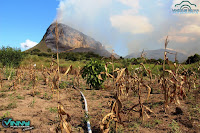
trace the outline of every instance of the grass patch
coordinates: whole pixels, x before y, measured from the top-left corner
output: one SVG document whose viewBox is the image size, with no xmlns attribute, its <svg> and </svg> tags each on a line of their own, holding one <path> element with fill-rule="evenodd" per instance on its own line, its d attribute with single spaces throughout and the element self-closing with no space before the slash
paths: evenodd
<svg viewBox="0 0 200 133">
<path fill-rule="evenodd" d="M 69 84 L 69 82 L 65 81 L 61 81 L 59 85 L 59 88 L 62 89 L 67 88 Z"/>
<path fill-rule="evenodd" d="M 50 107 L 49 110 L 51 113 L 57 113 L 58 111 L 57 107 Z"/>
<path fill-rule="evenodd" d="M 8 110 L 12 109 L 17 108 L 17 104 L 15 102 L 8 104 L 8 105 L 6 109 L 7 110 Z"/>
<path fill-rule="evenodd" d="M 19 99 L 24 100 L 26 98 L 20 95 L 17 95 L 16 98 Z"/>
<path fill-rule="evenodd" d="M 181 133 L 179 127 L 178 123 L 174 120 L 172 120 L 171 124 L 168 126 L 171 127 L 172 132 L 175 133 Z"/>
<path fill-rule="evenodd" d="M 7 111 L 3 114 L 4 115 L 0 117 L 0 119 L 4 119 L 5 118 L 10 117 L 10 113 L 11 112 Z"/>
<path fill-rule="evenodd" d="M 153 120 L 152 120 L 148 122 L 146 122 L 143 124 L 142 125 L 143 127 L 148 128 L 153 128 L 157 125 L 161 124 L 163 122 L 161 120 L 157 119 Z"/>
<path fill-rule="evenodd" d="M 128 127 L 131 131 L 136 131 L 137 132 L 139 128 L 139 124 L 137 122 L 133 122 L 129 124 Z"/>
<path fill-rule="evenodd" d="M 40 95 L 40 92 L 36 91 L 34 91 L 35 96 L 36 95 Z"/>
<path fill-rule="evenodd" d="M 10 110 L 16 108 L 17 108 L 17 106 L 16 102 L 14 102 L 7 105 L 8 106 L 1 105 L 0 107 L 0 111 L 5 110 Z"/>
<path fill-rule="evenodd" d="M 50 97 L 45 91 L 45 95 L 44 93 L 42 97 L 41 98 L 41 99 L 50 100 L 53 98 L 51 94 Z"/>
<path fill-rule="evenodd" d="M 29 107 L 34 107 L 35 102 L 35 98 L 33 98 L 33 100 L 29 105 Z"/>
</svg>

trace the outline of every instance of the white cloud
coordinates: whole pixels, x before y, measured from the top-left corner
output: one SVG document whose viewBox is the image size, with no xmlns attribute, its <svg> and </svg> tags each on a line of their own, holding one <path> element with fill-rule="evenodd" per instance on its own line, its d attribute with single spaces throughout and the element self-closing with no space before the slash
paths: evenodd
<svg viewBox="0 0 200 133">
<path fill-rule="evenodd" d="M 123 14 L 133 14 L 138 13 L 138 11 L 140 8 L 139 4 L 139 0 L 117 0 L 120 2 L 125 5 L 129 7 L 131 7 L 131 9 L 125 10 L 124 9 Z"/>
<path fill-rule="evenodd" d="M 179 25 L 176 27 L 171 27 L 167 35 L 169 36 L 170 41 L 173 41 L 179 43 L 187 43 L 192 41 L 196 41 L 197 40 L 197 36 L 199 36 L 200 34 L 200 26 L 193 24 L 189 25 L 184 25 L 186 26 Z M 164 40 L 165 37 L 164 37 L 159 40 L 159 41 L 162 40 Z"/>
<path fill-rule="evenodd" d="M 168 38 L 170 42 L 180 43 L 181 44 L 185 44 L 189 42 L 195 41 L 197 39 L 194 37 L 192 37 L 184 35 L 169 35 Z M 165 41 L 166 37 L 166 36 L 163 37 L 157 42 L 161 43 Z"/>
<path fill-rule="evenodd" d="M 28 39 L 26 41 L 20 44 L 22 49 L 28 49 L 33 47 L 39 43 L 35 42 L 34 42 Z"/>
<path fill-rule="evenodd" d="M 143 33 L 152 32 L 153 30 L 153 26 L 148 22 L 148 18 L 147 18 L 143 16 L 124 15 L 117 15 L 115 16 L 111 16 L 110 20 L 113 27 L 114 27 L 120 31 L 121 32 L 129 32 L 133 34 L 139 34 Z"/>
<path fill-rule="evenodd" d="M 156 2 L 157 6 L 164 6 L 164 4 L 162 0 L 157 0 Z"/>
<path fill-rule="evenodd" d="M 153 31 L 153 27 L 149 22 L 148 18 L 144 16 L 138 15 L 140 6 L 139 5 L 139 0 L 119 0 L 121 3 L 131 8 L 132 9 L 123 10 L 121 14 L 119 15 L 114 15 L 110 17 L 110 21 L 112 26 L 113 27 L 117 29 L 121 32 L 128 32 L 134 34 L 139 34 L 151 32 Z"/>
<path fill-rule="evenodd" d="M 90 20 L 90 21 L 97 17 L 95 16 L 97 15 L 105 8 L 112 3 L 112 0 L 97 0 L 99 1 L 93 0 L 61 0 L 59 6 L 59 8 L 57 8 L 57 18 L 59 22 L 73 21 L 76 20 L 86 20 L 86 18 Z M 69 20 L 69 18 L 71 19 L 73 20 Z"/>
<path fill-rule="evenodd" d="M 139 8 L 139 0 L 117 0 L 119 1 L 123 4 L 131 7 L 138 8 Z"/>
<path fill-rule="evenodd" d="M 182 28 L 180 32 L 180 33 L 185 34 L 189 34 L 200 35 L 200 26 L 192 24 L 193 25 L 187 25 Z"/>
<path fill-rule="evenodd" d="M 187 43 L 191 41 L 194 41 L 195 39 L 195 38 L 187 36 L 180 36 L 176 35 L 178 36 L 169 36 L 169 40 L 172 41 L 179 43 Z"/>
</svg>

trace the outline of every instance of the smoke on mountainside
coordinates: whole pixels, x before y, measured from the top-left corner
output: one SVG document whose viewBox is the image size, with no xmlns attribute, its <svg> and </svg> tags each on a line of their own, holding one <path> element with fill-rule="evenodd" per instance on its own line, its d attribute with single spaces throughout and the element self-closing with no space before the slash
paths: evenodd
<svg viewBox="0 0 200 133">
<path fill-rule="evenodd" d="M 114 49 L 116 53 L 120 55 L 125 56 L 130 53 L 138 51 L 142 51 L 144 49 L 150 50 L 164 48 L 164 40 L 167 35 L 169 35 L 169 41 L 170 39 L 169 47 L 178 51 L 182 51 L 188 54 L 200 53 L 199 41 L 200 30 L 200 26 L 199 21 L 200 17 L 194 14 L 192 15 L 176 15 L 172 13 L 172 9 L 175 4 L 181 2 L 181 0 L 169 1 L 162 1 L 158 0 L 154 1 L 128 0 L 101 0 L 97 1 L 91 0 L 60 0 L 59 8 L 58 6 L 57 11 L 57 15 L 56 20 L 60 22 L 70 26 L 90 36 L 96 40 L 99 41 L 110 51 Z M 200 4 L 195 0 L 191 0 L 192 3 L 196 3 L 198 8 L 200 8 Z"/>
</svg>

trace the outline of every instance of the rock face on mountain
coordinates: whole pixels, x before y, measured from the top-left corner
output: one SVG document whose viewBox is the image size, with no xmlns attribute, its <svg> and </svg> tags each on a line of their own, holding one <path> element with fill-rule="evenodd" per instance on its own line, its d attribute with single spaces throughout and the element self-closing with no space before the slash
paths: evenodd
<svg viewBox="0 0 200 133">
<path fill-rule="evenodd" d="M 160 49 L 156 50 L 150 50 L 144 51 L 144 52 L 146 56 L 146 58 L 151 59 L 159 59 L 159 58 L 163 59 L 164 57 L 164 52 L 165 50 L 163 49 Z M 177 60 L 180 62 L 185 62 L 183 61 L 187 60 L 187 58 L 188 56 L 182 53 L 178 52 L 177 53 Z M 130 54 L 125 57 L 126 58 L 136 58 L 140 57 L 142 52 L 136 52 L 131 54 Z M 175 57 L 175 55 L 173 54 L 167 54 L 167 56 L 170 61 L 174 61 Z M 167 50 L 168 52 L 172 53 L 176 53 L 176 51 L 171 50 Z"/>
<path fill-rule="evenodd" d="M 58 23 L 58 30 L 60 34 L 58 44 L 58 51 L 61 52 L 93 52 L 100 55 L 101 56 L 110 57 L 111 55 L 111 53 L 106 50 L 101 43 L 96 41 L 92 38 L 84 34 L 79 31 L 72 28 L 64 24 L 60 23 Z M 47 49 L 51 49 L 52 52 L 56 52 L 57 50 L 55 36 L 54 38 L 56 23 L 52 23 L 48 28 L 45 34 L 39 44 L 29 50 L 38 49 L 43 52 L 47 52 Z"/>
</svg>

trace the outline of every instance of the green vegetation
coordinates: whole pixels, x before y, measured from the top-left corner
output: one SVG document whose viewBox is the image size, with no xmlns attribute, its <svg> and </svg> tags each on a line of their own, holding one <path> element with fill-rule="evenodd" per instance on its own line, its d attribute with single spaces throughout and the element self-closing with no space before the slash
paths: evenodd
<svg viewBox="0 0 200 133">
<path fill-rule="evenodd" d="M 173 133 L 180 133 L 180 131 L 178 123 L 174 120 L 173 119 L 170 125 L 169 125 L 171 128 Z"/>
<path fill-rule="evenodd" d="M 10 67 L 6 67 L 5 72 L 4 70 L 4 75 L 8 81 L 9 80 L 11 79 L 12 80 L 15 75 L 15 71 L 14 68 Z"/>
<path fill-rule="evenodd" d="M 24 100 L 26 98 L 24 96 L 18 95 L 15 97 L 18 99 Z"/>
<path fill-rule="evenodd" d="M 91 88 L 92 87 L 96 89 L 99 89 L 102 84 L 106 78 L 106 76 L 104 73 L 101 77 L 103 78 L 101 79 L 98 78 L 98 77 L 100 73 L 101 72 L 105 72 L 105 68 L 103 64 L 104 63 L 99 62 L 101 61 L 96 61 L 92 60 L 84 66 L 82 70 L 82 75 L 83 79 L 86 79 L 88 86 L 89 84 Z"/>
<path fill-rule="evenodd" d="M 35 98 L 33 98 L 33 100 L 29 105 L 29 107 L 34 107 L 35 102 Z"/>
<path fill-rule="evenodd" d="M 30 52 L 35 49 L 39 49 L 41 52 L 46 53 L 48 48 L 46 45 L 45 39 L 44 38 L 40 41 L 41 42 L 32 48 L 26 51 L 26 52 Z"/>
<path fill-rule="evenodd" d="M 47 50 L 48 53 L 51 53 L 52 51 L 49 47 Z"/>
<path fill-rule="evenodd" d="M 61 81 L 59 85 L 59 88 L 62 89 L 67 88 L 70 83 L 66 81 Z"/>
<path fill-rule="evenodd" d="M 39 53 L 41 51 L 38 49 L 34 49 L 30 52 L 33 53 Z"/>
<path fill-rule="evenodd" d="M 61 59 L 69 60 L 73 61 L 88 60 L 93 59 L 91 58 L 100 59 L 103 58 L 97 54 L 95 54 L 92 52 L 68 52 L 66 53 L 60 53 L 59 56 Z M 56 57 L 56 54 L 54 54 L 54 57 Z"/>
<path fill-rule="evenodd" d="M 186 59 L 186 64 L 188 64 L 195 63 L 200 61 L 200 55 L 196 54 L 195 55 L 188 57 L 187 61 Z"/>
<path fill-rule="evenodd" d="M 4 67 L 5 66 L 12 67 L 12 66 L 16 67 L 19 66 L 24 56 L 24 52 L 23 54 L 20 49 L 8 47 L 2 47 L 0 50 L 0 61 Z"/>
<path fill-rule="evenodd" d="M 10 117 L 10 113 L 11 112 L 7 111 L 2 115 L 4 116 L 0 117 L 0 119 L 4 119 L 5 118 Z"/>
<path fill-rule="evenodd" d="M 58 110 L 57 107 L 50 107 L 49 110 L 51 113 L 57 113 Z"/>
<path fill-rule="evenodd" d="M 50 97 L 45 91 L 45 95 L 44 93 L 42 99 L 49 100 L 51 100 L 53 98 L 51 94 Z"/>
<path fill-rule="evenodd" d="M 7 105 L 8 106 L 0 105 L 0 111 L 5 110 L 10 110 L 16 108 L 17 108 L 17 106 L 16 102 L 13 102 Z"/>
</svg>

